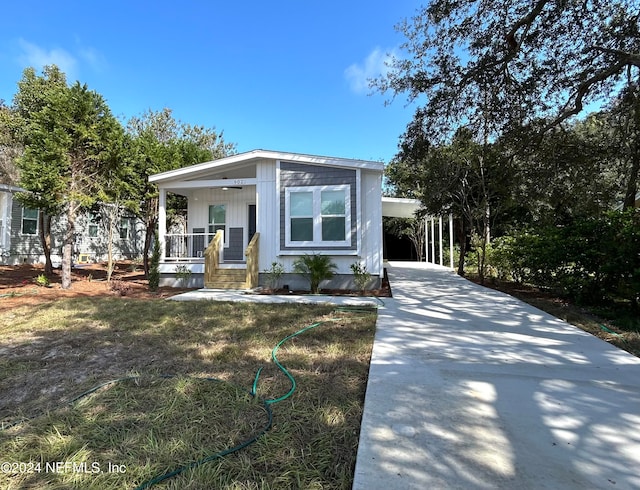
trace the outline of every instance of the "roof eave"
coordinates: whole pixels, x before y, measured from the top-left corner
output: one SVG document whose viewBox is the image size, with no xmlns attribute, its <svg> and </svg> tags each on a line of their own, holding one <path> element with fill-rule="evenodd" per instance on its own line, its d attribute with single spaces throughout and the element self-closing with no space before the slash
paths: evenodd
<svg viewBox="0 0 640 490">
<path fill-rule="evenodd" d="M 288 161 L 306 164 L 359 168 L 369 170 L 382 172 L 384 168 L 383 162 L 320 156 L 303 154 L 265 150 L 255 150 L 238 154 L 173 170 L 160 173 L 149 176 L 149 182 L 154 183 L 158 183 L 186 177 L 190 175 L 228 165 L 232 165 L 238 163 L 246 163 L 252 160 L 267 159 Z"/>
</svg>

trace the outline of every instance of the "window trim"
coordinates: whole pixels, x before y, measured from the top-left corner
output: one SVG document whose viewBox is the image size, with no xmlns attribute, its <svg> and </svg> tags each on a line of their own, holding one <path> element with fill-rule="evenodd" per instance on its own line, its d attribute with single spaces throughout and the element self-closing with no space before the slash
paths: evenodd
<svg viewBox="0 0 640 490">
<path fill-rule="evenodd" d="M 20 234 L 26 236 L 37 236 L 39 231 L 39 217 L 40 209 L 34 208 L 22 207 L 21 214 L 21 227 Z M 35 229 L 34 233 L 26 233 L 24 230 L 25 219 L 29 221 L 35 221 Z M 36 215 L 35 218 L 25 218 L 25 211 L 36 211 Z"/>
<path fill-rule="evenodd" d="M 124 216 L 120 218 L 120 226 L 118 227 L 119 235 L 120 235 L 122 229 L 123 229 L 122 225 L 122 221 L 125 220 L 127 221 L 127 225 L 125 228 L 127 231 L 127 235 L 125 239 L 120 236 L 120 240 L 131 241 L 135 241 L 137 232 L 136 229 L 136 221 L 135 217 L 129 216 Z"/>
<path fill-rule="evenodd" d="M 224 227 L 223 232 L 224 246 L 228 246 L 228 217 L 229 207 L 228 202 L 209 202 L 207 206 L 207 212 L 206 221 L 207 219 L 206 229 L 209 243 L 213 238 L 217 230 L 212 231 L 214 232 L 209 231 L 211 226 L 217 225 L 214 222 L 213 224 L 209 222 L 210 210 L 212 206 L 223 206 L 225 213 L 225 221 L 223 224 Z"/>
<path fill-rule="evenodd" d="M 87 236 L 90 240 L 94 240 L 98 239 L 100 234 L 99 231 L 100 231 L 98 221 L 98 217 L 97 213 L 90 212 L 88 216 L 87 231 Z M 95 234 L 92 234 L 92 230 L 95 230 Z"/>
<path fill-rule="evenodd" d="M 351 188 L 350 184 L 338 184 L 336 185 L 300 186 L 285 187 L 285 247 L 299 248 L 320 247 L 348 248 L 352 246 L 351 233 L 352 212 L 351 207 Z M 338 241 L 322 241 L 322 232 L 321 193 L 324 191 L 344 191 L 345 199 L 345 239 Z M 291 234 L 290 195 L 297 192 L 311 192 L 313 196 L 312 198 L 313 212 L 313 240 L 309 241 L 291 241 Z"/>
</svg>

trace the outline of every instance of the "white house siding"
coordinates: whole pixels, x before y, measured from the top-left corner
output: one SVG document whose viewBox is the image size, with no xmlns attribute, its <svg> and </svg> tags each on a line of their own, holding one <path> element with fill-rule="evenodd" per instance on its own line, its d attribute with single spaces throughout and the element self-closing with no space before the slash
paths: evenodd
<svg viewBox="0 0 640 490">
<path fill-rule="evenodd" d="M 223 204 L 227 206 L 226 227 L 242 227 L 244 246 L 249 242 L 248 204 L 256 204 L 256 231 L 260 233 L 259 252 L 259 272 L 264 273 L 275 261 L 284 264 L 286 276 L 282 281 L 295 289 L 305 287 L 304 279 L 293 273 L 293 265 L 297 258 L 305 254 L 321 253 L 329 255 L 337 267 L 338 277 L 325 287 L 353 287 L 353 278 L 350 266 L 355 263 L 364 263 L 371 274 L 378 279 L 382 276 L 381 183 L 382 163 L 260 150 L 250 152 L 155 175 L 149 180 L 160 184 L 160 217 L 164 216 L 165 192 L 176 192 L 188 197 L 188 234 L 204 230 L 208 233 L 208 210 L 210 204 Z M 289 243 L 283 230 L 285 225 L 285 188 L 318 185 L 350 185 L 350 239 L 341 244 L 311 244 L 301 245 Z M 203 274 L 203 260 L 194 258 L 187 263 L 194 274 Z M 176 265 L 169 260 L 161 264 L 162 272 L 168 279 Z M 230 187 L 241 185 L 242 189 L 221 190 L 228 181 Z M 161 221 L 158 229 L 162 240 L 166 228 Z M 225 246 L 229 245 L 229 236 L 226 232 Z M 251 180 L 244 185 L 240 183 L 243 179 Z"/>
<path fill-rule="evenodd" d="M 219 188 L 198 189 L 191 192 L 188 201 L 188 216 L 189 228 L 188 233 L 193 233 L 195 229 L 203 229 L 208 233 L 209 217 L 209 205 L 224 204 L 226 211 L 226 222 L 225 247 L 229 247 L 229 228 L 243 228 L 243 249 L 248 245 L 249 210 L 248 205 L 256 203 L 256 185 L 246 185 L 239 189 L 231 188 L 225 191 Z"/>
<path fill-rule="evenodd" d="M 272 263 L 279 260 L 279 253 L 277 240 L 271 240 L 270 236 L 275 233 L 278 233 L 279 225 L 279 206 L 277 196 L 276 173 L 276 165 L 274 160 L 265 160 L 259 162 L 256 169 L 258 182 L 256 186 L 257 222 L 257 229 L 260 233 L 259 250 L 259 262 L 261 271 L 269 268 Z"/>
<path fill-rule="evenodd" d="M 361 244 L 360 260 L 366 265 L 368 271 L 374 275 L 382 277 L 383 273 L 383 260 L 382 239 L 383 235 L 382 224 L 382 215 L 380 203 L 382 198 L 382 177 L 380 173 L 365 171 L 361 171 L 361 195 L 362 209 L 361 220 L 358 225 L 359 235 L 365 237 Z"/>
</svg>

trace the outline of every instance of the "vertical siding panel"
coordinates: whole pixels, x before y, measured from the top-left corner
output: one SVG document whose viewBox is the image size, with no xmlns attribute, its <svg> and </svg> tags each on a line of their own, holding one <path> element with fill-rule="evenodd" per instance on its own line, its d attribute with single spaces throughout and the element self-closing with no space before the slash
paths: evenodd
<svg viewBox="0 0 640 490">
<path fill-rule="evenodd" d="M 382 193 L 381 174 L 362 170 L 361 175 L 361 182 L 362 220 L 360 229 L 362 240 L 361 256 L 368 270 L 374 275 L 382 276 L 383 270 L 382 247 L 382 214 L 381 205 Z"/>
<path fill-rule="evenodd" d="M 257 230 L 260 234 L 259 253 L 259 271 L 267 269 L 273 261 L 277 261 L 279 232 L 278 217 L 277 188 L 276 190 L 276 161 L 264 160 L 257 164 L 257 176 L 258 182 L 256 188 L 257 220 Z"/>
</svg>

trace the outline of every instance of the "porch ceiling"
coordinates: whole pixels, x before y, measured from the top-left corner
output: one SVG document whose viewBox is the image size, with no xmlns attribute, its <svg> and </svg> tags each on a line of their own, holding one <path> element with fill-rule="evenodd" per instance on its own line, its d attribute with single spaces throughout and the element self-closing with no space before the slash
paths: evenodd
<svg viewBox="0 0 640 490">
<path fill-rule="evenodd" d="M 415 217 L 415 212 L 421 208 L 421 202 L 417 199 L 382 197 L 382 215 L 385 217 L 389 217 L 408 218 Z"/>
</svg>

